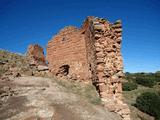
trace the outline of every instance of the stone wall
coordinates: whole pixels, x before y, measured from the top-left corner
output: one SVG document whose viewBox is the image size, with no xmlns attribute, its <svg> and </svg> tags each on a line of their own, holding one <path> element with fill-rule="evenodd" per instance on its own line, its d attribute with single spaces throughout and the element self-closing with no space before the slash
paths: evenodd
<svg viewBox="0 0 160 120">
<path fill-rule="evenodd" d="M 30 62 L 30 64 L 38 66 L 36 65 L 46 65 L 46 63 L 44 53 L 43 48 L 37 44 L 33 45 L 29 45 L 26 55 Z"/>
<path fill-rule="evenodd" d="M 49 67 L 51 72 L 56 75 L 59 76 L 67 76 L 74 79 L 87 80 L 90 78 L 89 67 L 87 62 L 86 53 L 86 49 L 84 35 L 78 28 L 72 26 L 68 26 L 61 30 L 58 34 L 53 37 L 51 41 L 48 42 L 47 51 L 47 59 L 49 63 Z"/>
<path fill-rule="evenodd" d="M 83 24 L 81 30 L 85 37 L 86 51 L 87 62 L 89 66 L 89 71 L 91 74 L 91 78 L 93 85 L 97 79 L 96 63 L 96 58 L 95 54 L 96 50 L 95 52 L 95 47 L 94 42 L 95 44 L 94 31 L 92 19 L 95 17 L 88 17 Z"/>
<path fill-rule="evenodd" d="M 119 20 L 114 23 L 115 24 L 110 23 L 104 19 L 100 18 L 95 18 L 91 21 L 93 21 L 94 31 L 95 41 L 96 59 L 96 68 L 97 74 L 98 80 L 97 78 L 96 84 L 98 87 L 99 93 L 101 97 L 103 102 L 104 102 L 106 107 L 112 111 L 114 111 L 118 113 L 125 119 L 130 119 L 129 113 L 130 113 L 128 106 L 122 102 L 122 85 L 121 81 L 122 81 L 124 75 L 123 72 L 123 63 L 121 53 L 121 46 L 122 32 L 122 28 L 121 21 Z"/>
<path fill-rule="evenodd" d="M 121 53 L 122 28 L 120 19 L 113 24 L 102 18 L 92 17 L 87 17 L 80 29 L 73 27 L 67 27 L 60 31 L 60 33 L 55 36 L 48 44 L 47 51 L 47 58 L 49 63 L 49 67 L 52 72 L 57 75 L 59 74 L 62 76 L 70 76 L 74 75 L 78 79 L 89 81 L 91 81 L 96 88 L 104 104 L 109 110 L 118 113 L 125 120 L 130 120 L 130 112 L 128 107 L 122 100 L 122 84 L 121 82 L 124 75 L 123 72 L 123 63 Z M 69 65 L 69 72 L 67 73 L 63 65 Z"/>
</svg>

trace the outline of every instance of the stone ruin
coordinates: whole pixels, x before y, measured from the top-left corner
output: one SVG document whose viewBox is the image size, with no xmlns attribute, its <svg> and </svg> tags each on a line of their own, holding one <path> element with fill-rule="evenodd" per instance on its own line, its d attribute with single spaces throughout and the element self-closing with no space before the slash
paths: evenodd
<svg viewBox="0 0 160 120">
<path fill-rule="evenodd" d="M 60 31 L 57 35 L 53 37 L 51 41 L 48 42 L 47 53 L 47 59 L 49 63 L 49 68 L 52 73 L 58 76 L 67 76 L 74 79 L 79 79 L 83 81 L 92 81 L 93 85 L 95 85 L 100 96 L 105 104 L 105 106 L 111 110 L 116 112 L 120 114 L 125 120 L 130 119 L 129 112 L 130 112 L 128 106 L 122 102 L 122 84 L 121 82 L 124 75 L 123 72 L 123 63 L 120 48 L 121 50 L 122 30 L 121 20 L 116 21 L 114 24 L 110 23 L 104 19 L 95 17 L 88 17 L 80 29 L 72 26 L 66 27 Z"/>
<path fill-rule="evenodd" d="M 52 75 L 48 73 L 50 73 L 46 62 L 46 58 L 45 57 L 43 48 L 39 45 L 37 44 L 33 45 L 29 45 L 26 55 L 26 56 L 28 60 L 31 71 L 29 71 L 29 74 L 33 76 L 50 76 Z"/>
<path fill-rule="evenodd" d="M 46 65 L 46 63 L 44 53 L 43 48 L 37 44 L 33 45 L 29 45 L 26 55 L 29 60 L 30 65 L 36 65 L 34 66 L 42 65 Z"/>
<path fill-rule="evenodd" d="M 104 104 L 109 110 L 118 113 L 125 120 L 130 120 L 130 111 L 127 104 L 123 103 L 122 92 L 122 80 L 124 75 L 123 72 L 123 63 L 121 53 L 122 28 L 121 20 L 118 20 L 113 24 L 104 19 L 90 16 L 84 22 L 81 28 L 79 29 L 73 26 L 68 26 L 63 29 L 48 42 L 47 51 L 47 59 L 49 64 L 49 68 L 52 73 L 57 76 L 61 77 L 66 76 L 72 79 L 79 79 L 83 81 L 91 81 L 96 88 Z"/>
</svg>

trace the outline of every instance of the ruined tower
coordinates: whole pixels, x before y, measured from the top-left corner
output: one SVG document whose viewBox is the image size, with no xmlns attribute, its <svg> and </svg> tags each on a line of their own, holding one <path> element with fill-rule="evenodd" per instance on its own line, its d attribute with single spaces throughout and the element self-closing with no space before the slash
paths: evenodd
<svg viewBox="0 0 160 120">
<path fill-rule="evenodd" d="M 30 64 L 35 65 L 46 65 L 46 63 L 44 53 L 43 48 L 37 44 L 33 45 L 29 45 L 29 47 L 28 47 L 26 55 L 29 60 Z"/>
<path fill-rule="evenodd" d="M 126 120 L 130 120 L 129 109 L 127 105 L 122 102 L 122 84 L 121 82 L 124 75 L 123 72 L 123 63 L 121 53 L 122 28 L 121 22 L 122 21 L 118 20 L 113 24 L 102 18 L 93 17 L 91 16 L 86 19 L 80 29 L 72 26 L 67 27 L 63 29 L 48 42 L 47 53 L 47 59 L 49 63 L 49 67 L 51 72 L 56 75 L 65 76 L 72 78 L 73 76 L 83 81 L 91 81 L 95 85 L 100 96 L 105 106 L 111 111 L 117 112 L 122 118 Z"/>
</svg>

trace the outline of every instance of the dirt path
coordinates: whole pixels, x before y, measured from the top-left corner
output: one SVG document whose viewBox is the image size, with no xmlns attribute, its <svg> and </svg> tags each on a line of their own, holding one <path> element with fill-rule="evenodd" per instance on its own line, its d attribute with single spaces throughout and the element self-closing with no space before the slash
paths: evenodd
<svg viewBox="0 0 160 120">
<path fill-rule="evenodd" d="M 79 120 L 81 119 L 77 117 L 79 116 L 75 116 L 77 115 L 75 114 L 70 110 L 65 107 L 65 105 L 55 105 L 53 106 L 55 109 L 55 111 L 53 119 L 56 120 Z"/>
<path fill-rule="evenodd" d="M 106 111 L 103 107 L 90 104 L 85 101 L 82 101 L 79 96 L 72 93 L 66 92 L 65 88 L 64 88 L 58 84 L 53 80 L 48 78 L 36 77 L 26 76 L 28 77 L 23 77 L 17 78 L 12 81 L 13 86 L 12 84 L 13 89 L 17 94 L 13 96 L 10 97 L 0 108 L 0 120 L 119 120 L 119 118 L 113 113 Z"/>
</svg>

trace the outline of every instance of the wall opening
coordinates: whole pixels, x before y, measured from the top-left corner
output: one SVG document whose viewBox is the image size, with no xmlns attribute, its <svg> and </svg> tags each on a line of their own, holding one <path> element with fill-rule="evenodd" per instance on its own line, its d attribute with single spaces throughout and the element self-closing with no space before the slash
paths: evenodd
<svg viewBox="0 0 160 120">
<path fill-rule="evenodd" d="M 58 75 L 59 74 L 65 76 L 67 76 L 69 74 L 69 70 L 70 66 L 68 65 L 64 65 L 60 67 L 59 66 L 59 70 L 57 74 Z"/>
</svg>

